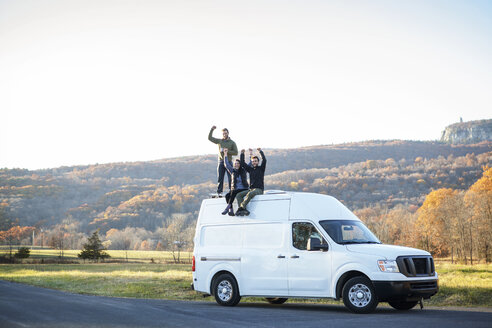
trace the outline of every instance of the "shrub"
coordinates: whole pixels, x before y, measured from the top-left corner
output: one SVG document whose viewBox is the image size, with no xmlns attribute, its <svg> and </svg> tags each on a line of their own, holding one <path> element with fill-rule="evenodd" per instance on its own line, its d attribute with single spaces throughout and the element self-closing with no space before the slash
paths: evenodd
<svg viewBox="0 0 492 328">
<path fill-rule="evenodd" d="M 15 257 L 20 259 L 23 258 L 28 258 L 30 255 L 30 249 L 27 247 L 20 247 L 16 253 L 14 255 Z"/>
</svg>

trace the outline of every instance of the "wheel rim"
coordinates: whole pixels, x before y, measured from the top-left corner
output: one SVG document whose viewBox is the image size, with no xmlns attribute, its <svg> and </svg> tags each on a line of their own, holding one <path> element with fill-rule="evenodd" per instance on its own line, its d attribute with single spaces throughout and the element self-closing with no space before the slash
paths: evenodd
<svg viewBox="0 0 492 328">
<path fill-rule="evenodd" d="M 217 288 L 217 294 L 221 301 L 226 302 L 230 300 L 232 296 L 233 290 L 232 284 L 228 281 L 226 280 L 220 282 Z"/>
<path fill-rule="evenodd" d="M 357 284 L 353 286 L 350 289 L 348 294 L 350 303 L 355 306 L 359 308 L 361 308 L 367 306 L 370 302 L 372 298 L 372 295 L 370 290 L 366 285 L 362 284 Z"/>
</svg>

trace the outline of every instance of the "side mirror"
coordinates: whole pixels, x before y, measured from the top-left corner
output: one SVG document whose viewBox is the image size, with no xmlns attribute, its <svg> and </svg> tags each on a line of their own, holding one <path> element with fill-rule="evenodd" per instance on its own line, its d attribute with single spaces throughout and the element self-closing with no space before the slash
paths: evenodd
<svg viewBox="0 0 492 328">
<path fill-rule="evenodd" d="M 318 250 L 327 251 L 328 249 L 328 244 L 321 244 L 321 243 L 320 239 L 311 237 L 308 241 L 307 248 L 308 251 L 320 251 Z"/>
</svg>

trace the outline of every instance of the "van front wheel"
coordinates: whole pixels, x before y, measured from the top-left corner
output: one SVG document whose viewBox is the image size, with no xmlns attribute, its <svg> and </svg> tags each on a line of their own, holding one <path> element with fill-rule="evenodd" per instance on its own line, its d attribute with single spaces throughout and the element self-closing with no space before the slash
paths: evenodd
<svg viewBox="0 0 492 328">
<path fill-rule="evenodd" d="M 266 298 L 267 301 L 271 304 L 281 304 L 285 303 L 288 299 L 289 298 Z"/>
<path fill-rule="evenodd" d="M 223 273 L 216 277 L 212 286 L 214 294 L 216 301 L 219 305 L 226 306 L 234 306 L 238 304 L 241 298 L 239 294 L 239 289 L 237 283 L 235 279 L 232 275 L 227 273 Z"/>
<path fill-rule="evenodd" d="M 369 313 L 373 311 L 377 307 L 378 303 L 377 297 L 373 286 L 370 280 L 361 276 L 350 278 L 346 283 L 342 289 L 343 301 L 346 307 L 351 311 L 357 313 Z"/>
</svg>

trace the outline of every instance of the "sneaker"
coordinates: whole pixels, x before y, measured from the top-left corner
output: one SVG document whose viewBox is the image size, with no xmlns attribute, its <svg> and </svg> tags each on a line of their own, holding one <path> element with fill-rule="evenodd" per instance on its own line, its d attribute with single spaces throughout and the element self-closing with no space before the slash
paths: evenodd
<svg viewBox="0 0 492 328">
<path fill-rule="evenodd" d="M 235 216 L 233 209 L 231 208 L 228 213 L 229 216 Z"/>
<path fill-rule="evenodd" d="M 244 209 L 240 207 L 239 207 L 235 214 L 237 216 L 243 216 L 244 214 Z"/>
<path fill-rule="evenodd" d="M 247 216 L 251 213 L 246 209 L 245 210 L 244 208 L 243 213 L 242 215 Z"/>
</svg>

